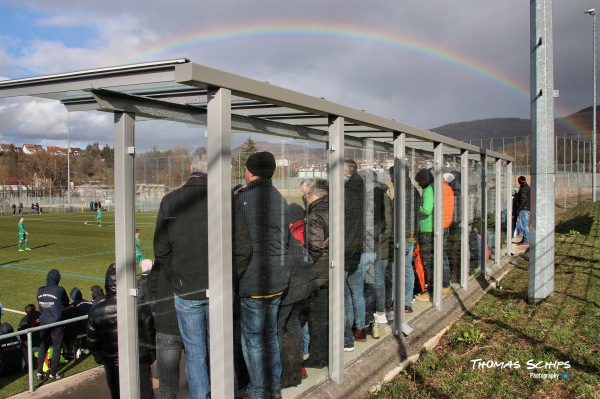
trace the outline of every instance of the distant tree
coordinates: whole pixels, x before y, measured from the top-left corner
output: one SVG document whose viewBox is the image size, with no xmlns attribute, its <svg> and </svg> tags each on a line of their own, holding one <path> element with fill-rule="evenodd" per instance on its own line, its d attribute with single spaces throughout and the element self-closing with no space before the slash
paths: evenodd
<svg viewBox="0 0 600 399">
<path fill-rule="evenodd" d="M 244 143 L 240 149 L 238 156 L 232 159 L 232 178 L 237 179 L 241 179 L 244 177 L 246 161 L 250 156 L 258 151 L 255 142 L 249 137 Z"/>
</svg>

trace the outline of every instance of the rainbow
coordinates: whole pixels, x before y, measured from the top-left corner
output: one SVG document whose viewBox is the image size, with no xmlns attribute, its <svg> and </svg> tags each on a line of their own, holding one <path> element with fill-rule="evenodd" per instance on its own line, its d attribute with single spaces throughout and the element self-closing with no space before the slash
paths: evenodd
<svg viewBox="0 0 600 399">
<path fill-rule="evenodd" d="M 459 51 L 414 35 L 402 34 L 372 27 L 353 24 L 335 23 L 328 21 L 295 21 L 269 21 L 253 23 L 220 26 L 206 30 L 197 30 L 189 31 L 174 37 L 159 41 L 128 58 L 124 63 L 131 63 L 151 60 L 189 56 L 190 50 L 226 43 L 257 40 L 274 39 L 280 40 L 311 39 L 363 43 L 397 51 L 424 56 L 442 64 L 448 65 L 468 73 L 509 92 L 525 104 L 529 104 L 530 98 L 529 82 L 520 81 L 494 66 Z M 590 130 L 589 126 L 579 126 L 575 123 L 560 121 L 567 130 L 575 131 Z M 567 115 L 568 111 L 558 108 L 555 103 L 555 114 L 559 117 Z"/>
</svg>

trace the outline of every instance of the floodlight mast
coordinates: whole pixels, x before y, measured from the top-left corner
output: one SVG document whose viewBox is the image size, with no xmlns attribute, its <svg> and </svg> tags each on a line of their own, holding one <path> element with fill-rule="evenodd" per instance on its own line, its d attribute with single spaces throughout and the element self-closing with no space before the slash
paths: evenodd
<svg viewBox="0 0 600 399">
<path fill-rule="evenodd" d="M 593 16 L 593 110 L 592 139 L 592 161 L 593 165 L 592 170 L 592 201 L 596 203 L 596 157 L 597 159 L 596 150 L 596 12 L 595 8 L 593 8 L 588 10 L 584 13 Z"/>
</svg>

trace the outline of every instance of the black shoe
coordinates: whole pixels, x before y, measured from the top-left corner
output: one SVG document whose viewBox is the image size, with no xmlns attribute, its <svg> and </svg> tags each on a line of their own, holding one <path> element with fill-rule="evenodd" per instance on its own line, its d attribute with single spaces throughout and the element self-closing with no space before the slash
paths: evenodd
<svg viewBox="0 0 600 399">
<path fill-rule="evenodd" d="M 410 306 L 405 306 L 405 313 L 413 313 L 413 308 Z"/>
<path fill-rule="evenodd" d="M 36 378 L 39 382 L 39 380 L 43 380 L 45 377 L 46 379 L 46 377 L 45 373 L 39 373 L 39 371 L 36 375 Z"/>
</svg>

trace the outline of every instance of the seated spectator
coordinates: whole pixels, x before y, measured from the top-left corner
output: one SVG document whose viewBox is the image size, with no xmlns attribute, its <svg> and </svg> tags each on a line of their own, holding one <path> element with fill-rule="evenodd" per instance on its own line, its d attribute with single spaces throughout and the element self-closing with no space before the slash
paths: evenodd
<svg viewBox="0 0 600 399">
<path fill-rule="evenodd" d="M 103 290 L 100 286 L 96 285 L 95 285 L 91 287 L 92 305 L 92 306 L 97 304 L 105 299 L 105 294 Z"/>
<path fill-rule="evenodd" d="M 92 305 L 90 301 L 83 299 L 81 291 L 75 286 L 70 293 L 70 297 L 73 301 L 69 306 L 76 311 L 76 317 L 87 316 Z M 77 327 L 76 333 L 77 335 L 75 342 L 75 358 L 78 359 L 82 353 L 84 354 L 88 354 L 86 335 L 87 323 L 85 319 L 76 323 Z"/>
<path fill-rule="evenodd" d="M 26 315 L 22 318 L 18 326 L 18 331 L 22 331 L 31 328 L 35 327 L 39 327 L 40 323 L 39 321 L 40 313 L 36 308 L 34 304 L 28 304 L 25 308 Z M 29 365 L 28 348 L 28 342 L 26 336 L 22 336 L 21 346 L 22 348 L 23 358 L 25 361 L 25 366 Z M 40 336 L 39 331 L 31 333 L 32 339 L 32 350 L 33 352 L 37 351 L 40 343 Z"/>
<path fill-rule="evenodd" d="M 6 376 L 19 373 L 23 370 L 23 365 L 20 341 L 18 337 L 5 338 L 7 339 L 0 340 L 0 376 Z M 0 336 L 2 335 L 9 334 L 14 332 L 13 327 L 8 323 L 0 323 Z M 3 309 L 2 304 L 0 304 L 0 322 L 2 317 Z"/>
</svg>

